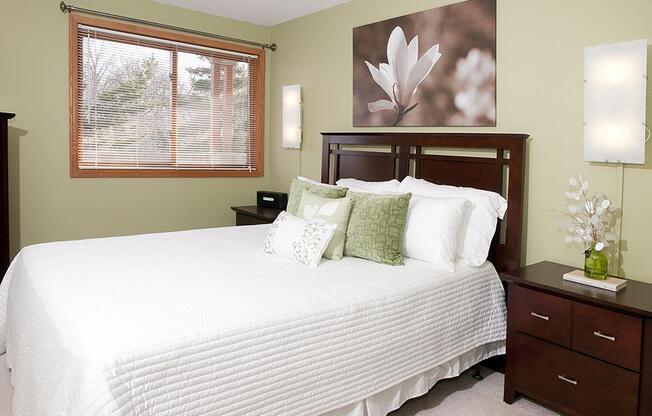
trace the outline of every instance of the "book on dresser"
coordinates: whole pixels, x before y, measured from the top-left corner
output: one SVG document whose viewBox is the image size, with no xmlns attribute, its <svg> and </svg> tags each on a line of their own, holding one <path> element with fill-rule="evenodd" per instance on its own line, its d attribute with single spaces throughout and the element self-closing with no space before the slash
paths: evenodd
<svg viewBox="0 0 652 416">
<path fill-rule="evenodd" d="M 561 277 L 576 268 L 550 262 L 542 262 L 501 274 L 501 278 L 507 285 L 508 322 L 507 327 L 507 352 L 505 372 L 504 401 L 511 404 L 519 394 L 526 396 L 565 414 L 577 416 L 623 415 L 652 416 L 652 284 L 629 279 L 625 288 L 616 292 L 566 281 Z"/>
<path fill-rule="evenodd" d="M 628 285 L 626 280 L 610 276 L 603 280 L 599 279 L 595 279 L 584 276 L 584 272 L 581 270 L 574 270 L 564 274 L 563 279 L 568 281 L 591 286 L 614 292 L 617 292 L 623 289 Z"/>
</svg>

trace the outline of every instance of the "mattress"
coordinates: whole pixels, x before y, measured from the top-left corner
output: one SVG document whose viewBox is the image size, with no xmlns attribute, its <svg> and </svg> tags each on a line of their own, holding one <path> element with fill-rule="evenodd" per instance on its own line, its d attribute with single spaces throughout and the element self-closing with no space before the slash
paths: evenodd
<svg viewBox="0 0 652 416">
<path fill-rule="evenodd" d="M 491 263 L 475 268 L 460 266 L 455 273 L 441 271 L 426 263 L 407 259 L 405 266 L 389 266 L 354 258 L 324 262 L 314 269 L 262 252 L 262 244 L 268 225 L 259 225 L 43 244 L 27 247 L 16 257 L 0 288 L 0 342 L 6 340 L 7 358 L 14 386 L 13 415 L 321 415 L 359 402 L 481 347 L 505 340 L 505 309 L 503 288 Z"/>
</svg>

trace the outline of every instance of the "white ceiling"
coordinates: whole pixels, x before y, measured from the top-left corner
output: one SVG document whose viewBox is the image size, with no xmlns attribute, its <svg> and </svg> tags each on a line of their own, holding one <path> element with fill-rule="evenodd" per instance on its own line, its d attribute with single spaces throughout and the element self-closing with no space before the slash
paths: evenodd
<svg viewBox="0 0 652 416">
<path fill-rule="evenodd" d="M 265 26 L 271 26 L 302 16 L 345 3 L 351 0 L 153 0 L 157 2 L 197 11 Z"/>
</svg>

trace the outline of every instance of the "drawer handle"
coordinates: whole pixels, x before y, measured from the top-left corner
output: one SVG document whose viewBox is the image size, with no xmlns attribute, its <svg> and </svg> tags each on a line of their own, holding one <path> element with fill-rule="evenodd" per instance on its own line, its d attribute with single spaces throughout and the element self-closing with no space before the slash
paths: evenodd
<svg viewBox="0 0 652 416">
<path fill-rule="evenodd" d="M 617 337 L 604 334 L 600 331 L 594 331 L 593 334 L 594 336 L 598 337 L 614 342 L 616 341 L 616 338 Z"/>
<path fill-rule="evenodd" d="M 535 312 L 531 312 L 530 315 L 539 319 L 541 319 L 547 321 L 551 318 L 550 317 L 545 315 L 539 314 Z"/>
<path fill-rule="evenodd" d="M 558 379 L 565 382 L 576 386 L 578 385 L 578 381 L 564 376 L 565 375 L 557 375 Z"/>
</svg>

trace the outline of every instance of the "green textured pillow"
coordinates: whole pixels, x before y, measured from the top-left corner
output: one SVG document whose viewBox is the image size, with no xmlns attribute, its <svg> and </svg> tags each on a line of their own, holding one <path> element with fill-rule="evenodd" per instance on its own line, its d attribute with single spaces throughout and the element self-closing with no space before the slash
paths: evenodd
<svg viewBox="0 0 652 416">
<path fill-rule="evenodd" d="M 298 207 L 301 197 L 303 191 L 306 190 L 323 197 L 332 199 L 337 198 L 342 198 L 346 196 L 348 188 L 338 187 L 327 185 L 318 185 L 295 178 L 291 184 L 287 207 L 286 211 L 296 216 Z"/>
<path fill-rule="evenodd" d="M 297 212 L 297 216 L 306 220 L 338 225 L 335 232 L 323 256 L 328 259 L 339 260 L 343 257 L 343 253 L 347 227 L 352 207 L 351 199 L 347 197 L 335 199 L 325 198 L 304 189 L 299 202 Z"/>
<path fill-rule="evenodd" d="M 404 257 L 402 253 L 402 249 L 409 204 L 412 194 L 387 195 L 367 193 L 349 192 L 353 205 L 346 235 L 345 250 L 345 255 L 363 258 L 391 265 L 404 265 Z"/>
</svg>

